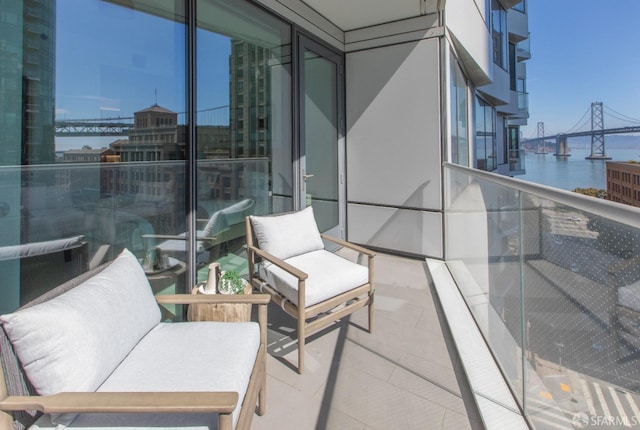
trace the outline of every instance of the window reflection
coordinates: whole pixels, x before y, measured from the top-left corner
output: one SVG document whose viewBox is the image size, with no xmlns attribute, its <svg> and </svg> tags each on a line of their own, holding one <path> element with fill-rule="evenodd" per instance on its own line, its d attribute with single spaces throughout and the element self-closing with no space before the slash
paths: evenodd
<svg viewBox="0 0 640 430">
<path fill-rule="evenodd" d="M 468 95 L 467 84 L 463 74 L 452 53 L 451 55 L 450 78 L 450 98 L 451 120 L 451 162 L 467 166 L 469 165 L 468 126 Z"/>
<path fill-rule="evenodd" d="M 198 18 L 197 41 L 197 99 L 198 105 L 197 128 L 197 201 L 200 235 L 212 234 L 205 230 L 208 224 L 220 224 L 220 233 L 225 236 L 224 245 L 207 258 L 230 260 L 245 242 L 244 217 L 249 214 L 263 214 L 292 208 L 291 135 L 290 131 L 291 41 L 290 26 L 263 11 L 241 2 L 213 0 L 202 0 L 197 3 Z"/>
<path fill-rule="evenodd" d="M 168 258 L 168 267 L 146 267 L 155 293 L 186 291 L 187 257 L 187 208 L 186 178 L 189 126 L 196 124 L 197 215 L 200 229 L 209 235 L 196 241 L 198 265 L 227 256 L 235 262 L 234 252 L 244 240 L 240 221 L 247 214 L 286 210 L 292 208 L 291 109 L 291 27 L 246 1 L 198 1 L 197 32 L 197 113 L 191 120 L 186 113 L 187 99 L 186 10 L 183 2 L 151 2 L 144 0 L 19 0 L 5 3 L 0 19 L 0 125 L 3 137 L 0 153 L 0 187 L 2 218 L 0 225 L 0 269 L 9 285 L 16 285 L 15 291 L 2 291 L 0 312 L 11 311 L 21 304 L 36 282 L 27 280 L 21 270 L 24 255 L 43 245 L 64 247 L 52 252 L 70 255 L 59 240 L 82 242 L 82 252 L 73 252 L 72 260 L 82 271 L 115 257 L 124 247 L 130 249 L 144 263 L 154 251 Z M 51 276 L 37 282 L 39 289 L 52 287 L 60 281 Z M 76 272 L 57 262 L 45 270 L 58 270 L 70 276 Z"/>
</svg>

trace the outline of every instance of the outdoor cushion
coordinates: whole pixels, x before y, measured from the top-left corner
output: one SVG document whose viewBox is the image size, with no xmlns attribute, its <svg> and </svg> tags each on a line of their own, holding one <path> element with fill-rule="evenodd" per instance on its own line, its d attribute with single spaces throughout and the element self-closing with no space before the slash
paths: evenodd
<svg viewBox="0 0 640 430">
<path fill-rule="evenodd" d="M 160 312 L 142 268 L 135 257 L 125 249 L 110 266 L 77 287 L 49 301 L 2 316 L 0 320 L 31 383 L 41 396 L 64 391 L 93 391 L 97 389 L 145 334 L 160 322 Z"/>
<path fill-rule="evenodd" d="M 81 235 L 67 238 L 41 242 L 35 242 L 18 245 L 0 247 L 0 261 L 47 254 L 72 248 L 81 245 L 85 237 Z"/>
<path fill-rule="evenodd" d="M 265 251 L 283 260 L 310 252 L 325 249 L 314 217 L 313 208 L 309 206 L 301 211 L 274 216 L 249 216 L 260 248 Z"/>
<path fill-rule="evenodd" d="M 368 271 L 367 267 L 354 263 L 328 251 L 318 250 L 286 259 L 286 262 L 308 274 L 305 284 L 305 306 L 310 306 L 362 285 L 368 282 Z M 294 304 L 298 305 L 298 279 L 274 264 L 260 264 L 260 274 L 263 279 Z"/>
<path fill-rule="evenodd" d="M 632 284 L 618 288 L 618 294 L 617 301 L 618 305 L 626 307 L 635 311 L 640 312 L 640 280 Z"/>
<path fill-rule="evenodd" d="M 204 228 L 204 236 L 211 237 L 216 235 L 223 231 L 227 230 L 231 225 L 243 222 L 248 210 L 252 208 L 254 204 L 254 199 L 245 199 L 228 207 L 215 212 L 210 218 Z"/>
<path fill-rule="evenodd" d="M 98 392 L 128 391 L 133 392 L 176 391 L 237 391 L 240 399 L 244 398 L 260 343 L 259 327 L 257 323 L 190 322 L 186 323 L 160 323 L 146 335 L 106 381 L 98 388 Z M 216 414 L 79 414 L 67 427 L 74 429 L 143 428 L 147 430 L 151 428 L 169 428 L 216 429 Z M 38 420 L 34 428 L 53 428 L 50 418 L 45 415 Z M 241 405 L 239 401 L 233 417 L 235 427 Z"/>
</svg>

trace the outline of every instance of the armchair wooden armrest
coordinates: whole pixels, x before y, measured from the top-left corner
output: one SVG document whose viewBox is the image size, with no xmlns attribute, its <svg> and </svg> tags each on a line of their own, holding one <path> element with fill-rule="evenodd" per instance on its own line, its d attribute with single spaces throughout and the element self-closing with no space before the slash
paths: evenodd
<svg viewBox="0 0 640 430">
<path fill-rule="evenodd" d="M 45 413 L 211 413 L 232 414 L 237 404 L 239 396 L 237 392 L 65 392 L 47 396 L 9 396 L 0 401 L 0 411 L 36 410 Z"/>
<path fill-rule="evenodd" d="M 274 264 L 294 276 L 300 280 L 305 280 L 309 277 L 306 273 L 289 264 L 282 260 L 263 250 L 252 245 L 248 245 L 248 250 L 254 253 L 264 259 Z"/>
<path fill-rule="evenodd" d="M 327 234 L 321 234 L 321 237 L 324 239 L 342 246 L 353 250 L 365 255 L 370 258 L 375 257 L 376 253 L 370 250 L 338 238 L 326 235 Z"/>
</svg>

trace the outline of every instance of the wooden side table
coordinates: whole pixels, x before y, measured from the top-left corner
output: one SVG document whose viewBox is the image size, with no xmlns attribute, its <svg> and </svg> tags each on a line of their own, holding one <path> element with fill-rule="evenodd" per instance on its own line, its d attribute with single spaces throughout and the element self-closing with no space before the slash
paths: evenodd
<svg viewBox="0 0 640 430">
<path fill-rule="evenodd" d="M 192 304 L 188 306 L 187 317 L 188 321 L 210 321 L 233 322 L 247 322 L 251 320 L 251 304 Z M 244 290 L 244 294 L 252 294 L 252 290 L 251 285 L 247 283 Z M 192 294 L 200 294 L 198 290 L 198 286 L 192 287 Z M 221 296 L 225 296 L 223 293 Z"/>
</svg>

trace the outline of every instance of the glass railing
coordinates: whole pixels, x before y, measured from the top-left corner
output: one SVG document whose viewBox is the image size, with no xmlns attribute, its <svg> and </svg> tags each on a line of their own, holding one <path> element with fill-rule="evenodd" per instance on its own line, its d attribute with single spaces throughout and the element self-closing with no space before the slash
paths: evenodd
<svg viewBox="0 0 640 430">
<path fill-rule="evenodd" d="M 524 149 L 513 149 L 509 151 L 509 171 L 512 173 L 521 173 L 525 171 L 525 153 Z"/>
<path fill-rule="evenodd" d="M 527 111 L 528 113 L 529 107 L 529 94 L 525 92 L 518 92 L 518 109 L 521 111 Z"/>
<path fill-rule="evenodd" d="M 605 425 L 609 428 L 627 428 L 640 424 L 640 209 L 454 165 L 445 164 L 446 193 L 445 244 L 447 264 L 478 325 L 525 415 L 534 428 L 594 428 Z"/>
<path fill-rule="evenodd" d="M 191 269 L 187 263 L 185 161 L 162 162 L 94 163 L 63 163 L 52 165 L 0 167 L 0 270 L 5 282 L 0 294 L 0 313 L 11 311 L 35 297 L 78 274 L 113 258 L 126 248 L 136 255 L 144 266 L 154 292 L 159 294 L 187 291 L 185 272 Z M 237 266 L 244 262 L 234 254 L 244 245 L 244 217 L 249 214 L 270 213 L 269 163 L 266 158 L 247 159 L 197 160 L 197 200 L 198 236 L 204 238 L 197 241 L 196 269 L 206 268 L 206 262 L 221 259 Z"/>
<path fill-rule="evenodd" d="M 516 53 L 519 60 L 523 60 L 530 59 L 531 57 L 531 51 L 530 34 L 528 38 L 518 43 L 516 47 Z"/>
</svg>

